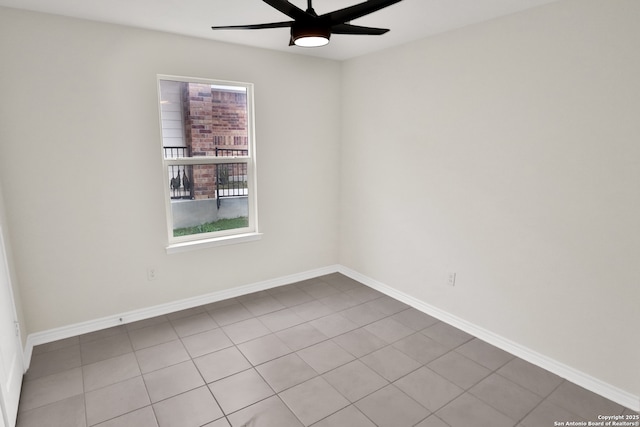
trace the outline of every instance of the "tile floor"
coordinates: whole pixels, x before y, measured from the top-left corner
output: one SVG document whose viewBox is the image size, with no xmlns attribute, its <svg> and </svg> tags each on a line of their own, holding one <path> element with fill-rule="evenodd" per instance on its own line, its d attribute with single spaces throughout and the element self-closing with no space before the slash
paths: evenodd
<svg viewBox="0 0 640 427">
<path fill-rule="evenodd" d="M 335 274 L 36 347 L 24 382 L 18 421 L 18 427 L 242 427 L 284 427 L 303 426 L 326 427 L 500 427 L 504 426 L 533 427 L 554 426 L 554 422 L 596 421 L 598 415 L 637 414 L 598 396 L 344 276 Z"/>
</svg>

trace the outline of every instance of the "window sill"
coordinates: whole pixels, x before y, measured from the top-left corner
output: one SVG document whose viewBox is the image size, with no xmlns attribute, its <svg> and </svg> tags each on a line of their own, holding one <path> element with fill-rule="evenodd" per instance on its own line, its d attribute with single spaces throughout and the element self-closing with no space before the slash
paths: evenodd
<svg viewBox="0 0 640 427">
<path fill-rule="evenodd" d="M 171 244 L 166 247 L 167 254 L 179 253 L 199 249 L 242 243 L 259 240 L 261 239 L 262 233 L 254 232 L 250 233 L 242 234 L 193 241 Z"/>
</svg>

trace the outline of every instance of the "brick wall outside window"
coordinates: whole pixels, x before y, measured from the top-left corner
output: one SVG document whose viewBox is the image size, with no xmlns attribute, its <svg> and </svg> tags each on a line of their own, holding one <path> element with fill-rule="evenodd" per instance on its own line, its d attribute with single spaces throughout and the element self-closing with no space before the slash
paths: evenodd
<svg viewBox="0 0 640 427">
<path fill-rule="evenodd" d="M 205 156 L 215 156 L 215 148 L 247 149 L 248 145 L 247 116 L 247 98 L 245 93 L 216 89 L 212 89 L 210 85 L 194 83 L 183 83 L 183 105 L 186 143 L 190 149 L 192 157 Z M 193 166 L 193 186 L 195 199 L 215 198 L 216 165 Z"/>
</svg>

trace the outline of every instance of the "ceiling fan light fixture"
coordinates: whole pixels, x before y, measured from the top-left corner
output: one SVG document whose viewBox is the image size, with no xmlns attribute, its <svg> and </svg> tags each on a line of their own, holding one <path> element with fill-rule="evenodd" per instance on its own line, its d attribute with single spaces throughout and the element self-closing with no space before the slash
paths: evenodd
<svg viewBox="0 0 640 427">
<path fill-rule="evenodd" d="M 292 27 L 291 33 L 292 41 L 296 46 L 305 47 L 319 47 L 328 45 L 331 33 L 330 29 L 326 28 L 314 28 L 308 27 L 306 28 Z"/>
</svg>

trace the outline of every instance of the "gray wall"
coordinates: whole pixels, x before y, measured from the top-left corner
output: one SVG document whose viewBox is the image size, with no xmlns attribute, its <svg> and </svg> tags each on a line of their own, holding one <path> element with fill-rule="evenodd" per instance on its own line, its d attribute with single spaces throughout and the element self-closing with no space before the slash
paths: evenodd
<svg viewBox="0 0 640 427">
<path fill-rule="evenodd" d="M 0 57 L 3 61 L 0 82 L 0 180 L 4 191 L 7 217 L 28 332 L 36 332 L 323 267 L 337 263 L 338 178 L 340 117 L 340 64 L 332 61 L 291 55 L 156 32 L 0 8 Z M 168 255 L 165 205 L 156 74 L 175 75 L 252 82 L 255 86 L 255 110 L 257 141 L 259 223 L 264 234 L 260 241 Z M 296 186 L 283 193 L 281 184 L 296 176 Z M 155 266 L 158 278 L 147 282 L 146 269 Z M 316 117 L 322 117 L 322 126 L 317 126 Z M 295 217 L 282 213 L 296 211 Z"/>
<path fill-rule="evenodd" d="M 342 185 L 340 263 L 500 336 L 638 396 L 640 392 L 640 345 L 633 341 L 640 324 L 640 220 L 640 78 L 640 2 L 633 0 L 573 0 L 560 2 L 345 62 L 343 80 L 343 108 Z M 455 288 L 446 286 L 448 272 L 457 272 Z M 389 156 L 389 146 L 402 145 L 401 153 Z M 402 177 L 399 181 L 388 179 L 389 170 Z"/>
</svg>

